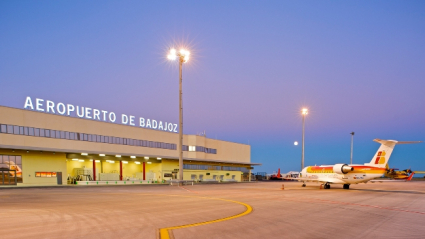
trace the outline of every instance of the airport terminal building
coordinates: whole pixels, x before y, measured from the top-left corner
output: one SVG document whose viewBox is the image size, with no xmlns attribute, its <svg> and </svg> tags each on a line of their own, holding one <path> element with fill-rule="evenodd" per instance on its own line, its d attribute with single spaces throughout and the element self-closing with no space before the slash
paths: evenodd
<svg viewBox="0 0 425 239">
<path fill-rule="evenodd" d="M 158 183 L 171 179 L 177 178 L 179 168 L 178 155 L 178 134 L 172 126 L 169 130 L 159 130 L 146 127 L 138 127 L 131 124 L 126 125 L 79 117 L 73 117 L 61 111 L 57 114 L 58 110 L 62 109 L 58 103 L 57 112 L 44 108 L 43 110 L 34 104 L 27 108 L 27 102 L 24 109 L 20 109 L 0 106 L 0 185 L 40 185 L 75 184 L 82 181 L 86 184 L 100 184 L 105 183 L 123 184 Z M 250 162 L 250 145 L 217 140 L 197 135 L 183 135 L 184 180 L 209 181 L 250 181 L 251 170 L 255 164 Z M 130 123 L 132 118 L 126 116 Z M 91 113 L 96 113 L 94 109 Z"/>
</svg>

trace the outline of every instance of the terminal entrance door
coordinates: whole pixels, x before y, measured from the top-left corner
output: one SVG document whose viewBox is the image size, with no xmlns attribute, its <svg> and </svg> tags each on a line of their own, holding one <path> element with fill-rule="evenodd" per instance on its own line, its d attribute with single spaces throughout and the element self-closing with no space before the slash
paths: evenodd
<svg viewBox="0 0 425 239">
<path fill-rule="evenodd" d="M 2 169 L 0 169 L 0 185 L 16 185 L 17 183 L 16 170 Z"/>
<path fill-rule="evenodd" d="M 177 179 L 178 175 L 178 169 L 174 169 L 172 172 L 172 179 Z"/>
</svg>

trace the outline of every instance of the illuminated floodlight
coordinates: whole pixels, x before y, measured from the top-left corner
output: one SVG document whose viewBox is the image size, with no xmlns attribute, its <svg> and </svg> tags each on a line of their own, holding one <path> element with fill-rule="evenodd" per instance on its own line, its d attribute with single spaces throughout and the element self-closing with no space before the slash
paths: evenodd
<svg viewBox="0 0 425 239">
<path fill-rule="evenodd" d="M 295 146 L 299 144 L 298 143 L 296 140 L 294 143 Z"/>
<path fill-rule="evenodd" d="M 122 161 L 122 163 L 127 164 L 128 164 L 128 161 Z"/>
<path fill-rule="evenodd" d="M 107 162 L 111 163 L 115 163 L 115 161 L 110 160 Z"/>
<path fill-rule="evenodd" d="M 303 116 L 304 115 L 307 115 L 308 113 L 308 109 L 307 108 L 303 108 L 301 112 Z"/>
<path fill-rule="evenodd" d="M 178 57 L 182 62 L 186 62 L 188 61 L 190 56 L 190 52 L 188 50 L 184 49 L 180 49 L 180 50 L 178 53 L 175 48 L 171 48 L 169 53 L 167 57 L 170 60 L 176 60 Z"/>
<path fill-rule="evenodd" d="M 88 160 L 91 162 L 94 160 L 92 159 Z"/>
<path fill-rule="evenodd" d="M 135 160 L 135 164 L 142 164 L 140 162 L 136 161 Z"/>
<path fill-rule="evenodd" d="M 86 156 L 89 154 L 87 153 L 81 153 L 81 155 Z"/>
<path fill-rule="evenodd" d="M 116 155 L 117 158 L 120 158 L 122 156 L 120 155 Z"/>
<path fill-rule="evenodd" d="M 170 48 L 170 52 L 168 56 L 166 57 L 170 60 L 175 60 L 177 58 L 176 51 L 173 47 L 171 50 Z"/>
<path fill-rule="evenodd" d="M 78 161 L 80 159 L 75 158 L 73 159 L 71 160 L 73 161 Z"/>
<path fill-rule="evenodd" d="M 144 157 L 144 159 L 148 160 L 150 158 L 148 157 Z"/>
<path fill-rule="evenodd" d="M 135 159 L 137 157 L 135 156 L 131 156 L 129 157 Z"/>
<path fill-rule="evenodd" d="M 84 162 L 84 160 L 82 158 L 81 160 L 77 160 L 80 162 Z"/>
<path fill-rule="evenodd" d="M 99 163 L 101 161 L 99 160 L 95 160 L 96 163 Z"/>
<path fill-rule="evenodd" d="M 99 154 L 99 156 L 103 156 L 102 157 L 106 155 L 104 154 Z"/>
<path fill-rule="evenodd" d="M 158 157 L 157 156 L 157 160 L 162 160 L 162 158 Z"/>
<path fill-rule="evenodd" d="M 152 164 L 152 162 L 147 162 L 147 164 Z"/>
</svg>

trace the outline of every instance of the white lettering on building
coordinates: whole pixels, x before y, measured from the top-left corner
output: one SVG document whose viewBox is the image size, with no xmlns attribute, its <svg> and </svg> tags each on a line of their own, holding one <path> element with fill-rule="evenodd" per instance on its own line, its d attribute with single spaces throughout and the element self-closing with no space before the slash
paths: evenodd
<svg viewBox="0 0 425 239">
<path fill-rule="evenodd" d="M 42 102 L 45 100 L 36 98 L 36 110 L 39 111 L 43 111 L 45 110 L 40 107 L 44 107 L 43 106 Z"/>
<path fill-rule="evenodd" d="M 121 123 L 124 124 L 128 124 L 128 116 L 124 114 L 122 114 L 122 119 Z"/>
<path fill-rule="evenodd" d="M 67 104 L 67 115 L 70 116 L 71 115 L 71 111 L 72 113 L 75 109 L 75 107 L 73 105 L 69 104 Z"/>
<path fill-rule="evenodd" d="M 66 108 L 64 104 L 62 103 L 58 103 L 56 109 L 57 107 L 57 112 L 62 115 L 65 114 L 66 110 Z"/>
<path fill-rule="evenodd" d="M 30 96 L 27 96 L 25 100 L 24 109 L 33 110 L 54 114 L 57 114 L 77 117 L 82 118 L 95 120 L 115 123 L 117 117 L 114 112 L 110 112 L 103 110 L 95 109 L 87 107 L 79 106 L 75 106 L 71 104 L 65 104 L 60 102 L 56 105 L 53 101 L 36 98 L 35 101 L 35 108 L 32 100 Z M 173 123 L 158 121 L 154 119 L 146 119 L 142 117 L 139 117 L 138 127 L 155 129 L 160 130 L 172 132 L 178 132 L 177 127 L 179 125 Z M 121 124 L 127 125 L 136 126 L 136 117 L 131 115 L 121 114 Z"/>
<path fill-rule="evenodd" d="M 30 107 L 33 111 L 34 108 L 30 97 L 26 97 L 26 100 L 24 105 L 24 109 L 27 109 L 25 108 Z"/>
</svg>

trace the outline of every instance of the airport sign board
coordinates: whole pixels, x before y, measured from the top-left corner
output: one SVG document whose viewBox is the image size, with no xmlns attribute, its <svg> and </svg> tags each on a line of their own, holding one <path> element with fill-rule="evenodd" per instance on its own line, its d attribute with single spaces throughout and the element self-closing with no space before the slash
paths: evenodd
<svg viewBox="0 0 425 239">
<path fill-rule="evenodd" d="M 171 132 L 178 132 L 177 128 L 177 124 L 169 122 L 165 122 L 153 119 L 138 117 L 132 115 L 122 114 L 118 116 L 113 112 L 111 112 L 104 110 L 62 103 L 63 102 L 56 103 L 52 101 L 39 98 L 35 98 L 33 99 L 29 96 L 27 96 L 25 101 L 24 108 L 25 109 L 49 113 L 77 117 L 87 119 L 121 124 L 140 127 Z"/>
</svg>

